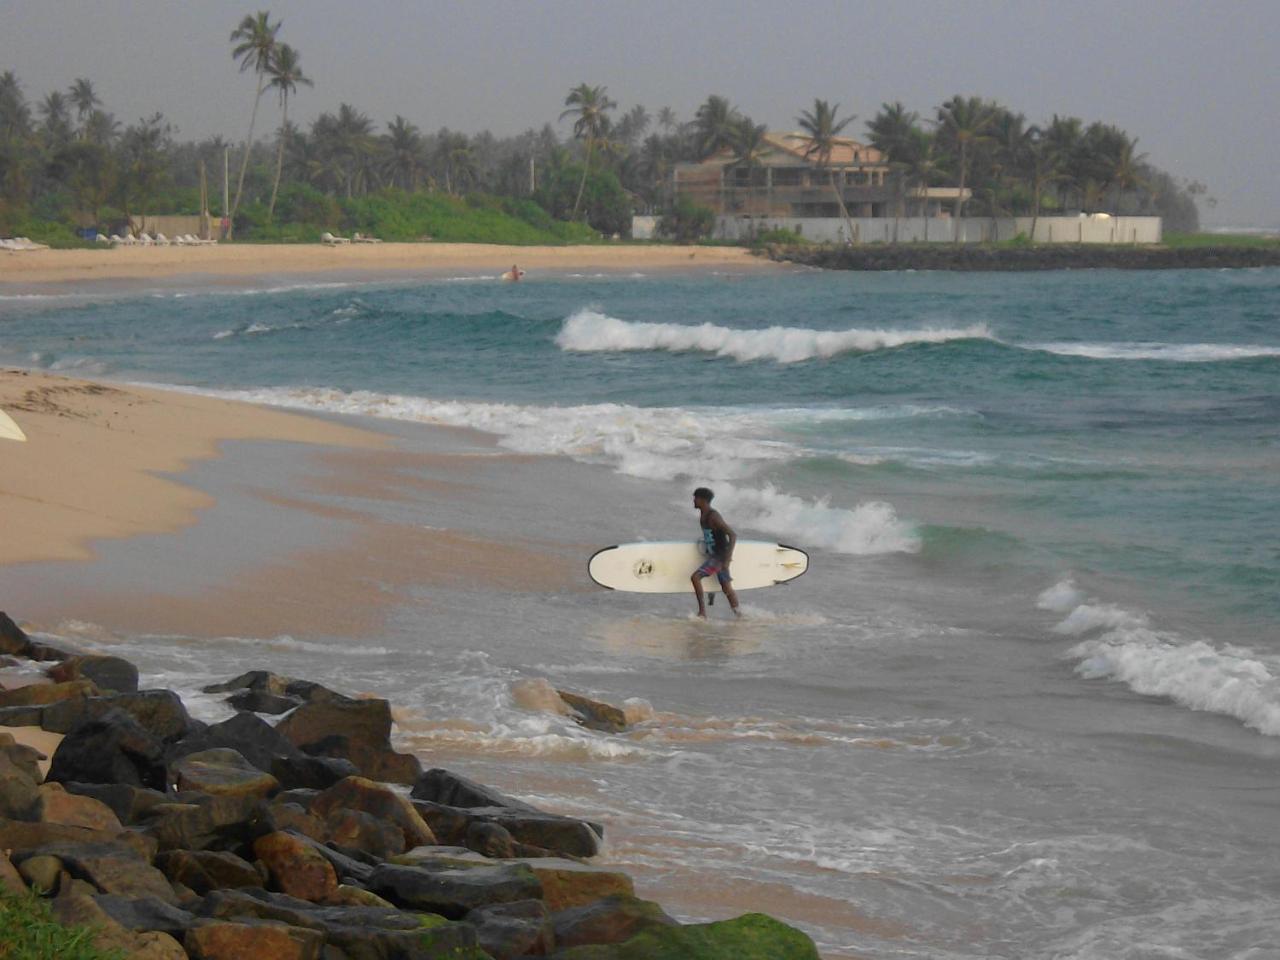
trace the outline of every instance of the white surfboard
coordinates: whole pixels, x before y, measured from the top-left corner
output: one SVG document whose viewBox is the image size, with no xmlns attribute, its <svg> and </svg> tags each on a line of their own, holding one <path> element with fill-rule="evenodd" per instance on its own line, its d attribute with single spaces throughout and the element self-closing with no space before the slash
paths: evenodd
<svg viewBox="0 0 1280 960">
<path fill-rule="evenodd" d="M 650 593 L 683 593 L 691 591 L 690 577 L 706 558 L 700 543 L 686 541 L 633 543 L 611 546 L 599 550 L 591 557 L 588 567 L 589 575 L 599 585 L 619 591 Z M 735 546 L 730 571 L 735 591 L 771 586 L 794 580 L 808 569 L 808 556 L 804 551 L 785 545 L 759 541 L 739 540 Z M 717 592 L 721 589 L 717 578 L 713 576 L 703 580 L 704 591 Z"/>
<path fill-rule="evenodd" d="M 0 410 L 0 439 L 6 439 L 18 441 L 26 441 L 27 437 L 18 425 L 4 411 Z"/>
</svg>

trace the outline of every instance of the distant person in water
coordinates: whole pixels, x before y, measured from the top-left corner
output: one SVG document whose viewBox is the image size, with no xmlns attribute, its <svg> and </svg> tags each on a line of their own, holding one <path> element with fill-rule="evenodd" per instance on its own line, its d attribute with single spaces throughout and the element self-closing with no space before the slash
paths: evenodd
<svg viewBox="0 0 1280 960">
<path fill-rule="evenodd" d="M 524 271 L 520 270 L 516 264 L 514 264 L 506 276 L 512 282 L 518 281 L 522 278 Z"/>
<path fill-rule="evenodd" d="M 730 565 L 736 540 L 736 533 L 725 521 L 719 512 L 710 506 L 714 495 L 710 488 L 700 487 L 693 492 L 693 506 L 700 511 L 700 523 L 704 549 L 708 557 L 690 578 L 698 605 L 698 616 L 706 620 L 706 608 L 702 578 L 715 575 L 736 616 L 740 616 L 739 604 L 730 573 Z"/>
</svg>

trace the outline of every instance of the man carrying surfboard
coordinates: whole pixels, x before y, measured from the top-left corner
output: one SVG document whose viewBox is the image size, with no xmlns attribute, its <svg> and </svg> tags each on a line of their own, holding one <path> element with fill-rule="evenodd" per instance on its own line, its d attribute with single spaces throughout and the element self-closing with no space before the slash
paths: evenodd
<svg viewBox="0 0 1280 960">
<path fill-rule="evenodd" d="M 702 578 L 715 575 L 736 616 L 741 616 L 737 597 L 729 570 L 737 537 L 718 511 L 712 508 L 713 491 L 705 487 L 698 487 L 693 493 L 693 506 L 700 511 L 700 522 L 706 559 L 692 575 L 691 581 L 698 605 L 698 616 L 706 620 L 706 609 Z"/>
</svg>

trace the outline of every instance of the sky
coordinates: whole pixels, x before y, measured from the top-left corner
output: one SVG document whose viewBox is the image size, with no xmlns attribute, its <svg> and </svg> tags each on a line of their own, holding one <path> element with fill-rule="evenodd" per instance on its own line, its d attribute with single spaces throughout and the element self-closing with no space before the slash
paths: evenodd
<svg viewBox="0 0 1280 960">
<path fill-rule="evenodd" d="M 796 116 L 822 97 L 857 118 L 845 131 L 859 139 L 883 102 L 899 101 L 927 118 L 955 93 L 993 99 L 1039 123 L 1058 113 L 1115 124 L 1134 136 L 1150 162 L 1179 178 L 1207 185 L 1200 212 L 1205 225 L 1280 226 L 1280 0 L 963 0 L 452 0 L 258 0 L 258 4 L 206 0 L 0 0 L 0 71 L 15 71 L 31 103 L 83 76 L 92 80 L 106 108 L 126 124 L 161 110 L 186 140 L 220 134 L 233 142 L 244 139 L 255 92 L 254 79 L 232 62 L 229 35 L 244 15 L 263 8 L 284 24 L 278 38 L 294 46 L 316 87 L 300 89 L 289 114 L 303 124 L 347 101 L 383 125 L 399 113 L 426 131 L 450 129 L 510 135 L 551 122 L 567 135 L 571 121 L 558 122 L 567 92 L 580 83 L 603 85 L 622 110 L 641 103 L 653 114 L 666 105 L 687 121 L 709 94 L 719 94 L 769 129 L 794 129 Z M 263 98 L 260 136 L 279 125 L 277 104 Z"/>
</svg>

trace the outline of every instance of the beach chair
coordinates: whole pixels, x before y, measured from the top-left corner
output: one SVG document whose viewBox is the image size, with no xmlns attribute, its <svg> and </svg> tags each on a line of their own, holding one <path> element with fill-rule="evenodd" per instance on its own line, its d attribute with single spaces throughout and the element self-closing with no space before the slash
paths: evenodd
<svg viewBox="0 0 1280 960">
<path fill-rule="evenodd" d="M 170 245 L 171 241 L 163 233 L 157 232 L 154 236 L 154 242 L 159 245 L 165 246 Z"/>
<path fill-rule="evenodd" d="M 100 243 L 110 243 L 111 241 L 108 237 L 98 232 L 95 237 L 95 242 Z"/>
<path fill-rule="evenodd" d="M 342 244 L 349 244 L 352 239 L 336 236 L 330 232 L 326 231 L 321 234 L 321 241 L 327 245 L 335 246 Z"/>
</svg>

